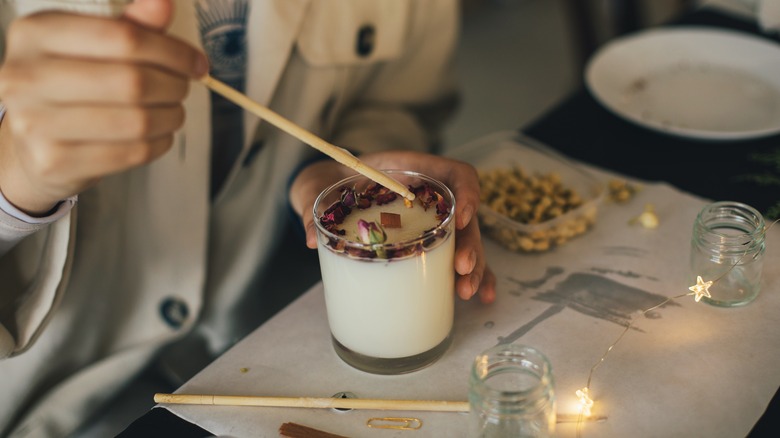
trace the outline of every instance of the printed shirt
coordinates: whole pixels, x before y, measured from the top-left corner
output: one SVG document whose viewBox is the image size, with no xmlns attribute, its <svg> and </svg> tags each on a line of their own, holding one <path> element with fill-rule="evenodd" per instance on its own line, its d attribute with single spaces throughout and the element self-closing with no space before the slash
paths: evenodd
<svg viewBox="0 0 780 438">
<path fill-rule="evenodd" d="M 246 78 L 247 52 L 246 25 L 249 7 L 248 0 L 196 0 L 196 7 L 202 42 L 210 63 L 210 75 L 241 92 L 245 91 Z M 212 174 L 211 195 L 213 199 L 225 181 L 243 146 L 243 112 L 241 108 L 212 91 Z"/>
</svg>

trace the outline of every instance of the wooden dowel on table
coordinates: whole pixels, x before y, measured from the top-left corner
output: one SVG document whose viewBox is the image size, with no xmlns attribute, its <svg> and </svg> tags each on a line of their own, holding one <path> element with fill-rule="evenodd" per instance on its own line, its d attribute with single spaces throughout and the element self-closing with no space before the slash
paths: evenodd
<svg viewBox="0 0 780 438">
<path fill-rule="evenodd" d="M 409 400 L 342 398 L 330 397 L 326 398 L 306 397 L 273 397 L 251 396 L 207 395 L 175 394 L 158 393 L 153 396 L 156 403 L 171 404 L 230 406 L 269 407 L 319 408 L 378 410 L 409 411 L 462 412 L 469 412 L 470 408 L 468 401 Z M 570 423 L 582 421 L 591 422 L 601 422 L 606 421 L 608 417 L 594 415 L 586 417 L 576 414 L 557 413 L 557 423 Z"/>
<path fill-rule="evenodd" d="M 319 137 L 268 108 L 252 100 L 247 96 L 224 83 L 207 75 L 199 80 L 208 88 L 271 124 L 327 155 L 331 158 L 410 200 L 414 200 L 415 196 L 406 186 L 382 172 L 365 164 L 347 150 L 329 143 Z"/>
<path fill-rule="evenodd" d="M 406 400 L 343 398 L 328 397 L 324 398 L 308 397 L 270 397 L 248 396 L 210 395 L 194 395 L 156 393 L 153 399 L 157 403 L 203 405 L 240 406 L 273 407 L 323 408 L 382 410 L 431 411 L 456 412 L 469 412 L 469 403 L 465 401 Z"/>
</svg>

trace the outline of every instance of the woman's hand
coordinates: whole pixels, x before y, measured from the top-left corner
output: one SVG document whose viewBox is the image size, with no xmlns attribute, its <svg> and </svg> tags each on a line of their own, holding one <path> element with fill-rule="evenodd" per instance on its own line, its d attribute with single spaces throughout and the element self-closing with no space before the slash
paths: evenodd
<svg viewBox="0 0 780 438">
<path fill-rule="evenodd" d="M 407 151 L 389 151 L 363 155 L 360 157 L 363 162 L 377 169 L 399 169 L 416 171 L 441 181 L 451 189 L 455 196 L 457 238 L 456 236 L 455 270 L 458 274 L 455 287 L 459 297 L 466 300 L 477 294 L 483 303 L 492 303 L 495 299 L 495 276 L 487 265 L 476 214 L 480 193 L 477 173 L 471 165 L 458 161 L 439 156 Z M 301 217 L 306 231 L 306 243 L 309 248 L 316 248 L 317 241 L 312 208 L 315 200 L 321 191 L 336 182 L 356 172 L 332 160 L 324 160 L 306 167 L 297 177 L 290 188 L 290 201 L 293 208 Z"/>
<path fill-rule="evenodd" d="M 173 3 L 169 0 L 138 0 L 129 6 L 124 16 L 119 18 L 96 17 L 59 12 L 44 12 L 21 18 L 11 24 L 7 34 L 6 56 L 0 72 L 0 98 L 8 110 L 0 128 L 0 188 L 7 200 L 29 214 L 42 214 L 50 210 L 58 201 L 81 192 L 105 176 L 154 161 L 171 147 L 174 132 L 182 126 L 184 118 L 183 99 L 187 96 L 190 78 L 203 76 L 208 70 L 205 55 L 188 44 L 163 33 L 173 14 Z"/>
</svg>

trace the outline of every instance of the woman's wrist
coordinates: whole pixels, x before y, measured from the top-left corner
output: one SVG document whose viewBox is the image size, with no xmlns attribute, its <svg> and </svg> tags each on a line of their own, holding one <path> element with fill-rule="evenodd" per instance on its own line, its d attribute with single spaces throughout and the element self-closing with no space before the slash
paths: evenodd
<svg viewBox="0 0 780 438">
<path fill-rule="evenodd" d="M 0 192 L 4 198 L 6 204 L 30 217 L 46 217 L 59 205 L 60 199 L 50 200 L 35 195 L 30 189 L 30 185 L 24 181 L 24 175 L 20 165 L 15 165 L 15 154 L 11 142 L 10 131 L 4 122 L 5 116 L 5 109 L 0 103 Z"/>
</svg>

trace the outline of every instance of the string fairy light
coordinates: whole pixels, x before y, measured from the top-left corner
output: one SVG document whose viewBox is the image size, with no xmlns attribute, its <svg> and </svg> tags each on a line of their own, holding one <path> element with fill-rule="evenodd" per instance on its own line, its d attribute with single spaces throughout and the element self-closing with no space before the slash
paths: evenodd
<svg viewBox="0 0 780 438">
<path fill-rule="evenodd" d="M 592 415 L 592 409 L 595 403 L 590 394 L 591 385 L 594 374 L 596 370 L 606 359 L 609 354 L 631 328 L 636 318 L 632 318 L 614 342 L 609 346 L 601 357 L 590 369 L 586 386 L 574 392 L 580 404 L 580 411 L 578 417 L 576 431 L 577 438 L 581 436 L 583 421 Z M 737 266 L 752 248 L 750 245 L 738 260 L 733 264 L 722 274 L 713 280 L 705 281 L 701 276 L 697 275 L 697 283 L 688 288 L 691 292 L 667 298 L 660 303 L 649 308 L 641 311 L 640 317 L 652 311 L 663 306 L 672 301 L 688 296 L 694 296 L 694 300 L 698 303 L 703 297 L 711 298 L 709 288 L 726 276 L 732 270 Z M 766 235 L 770 228 L 780 221 L 780 217 L 767 227 L 766 226 L 761 234 Z"/>
<path fill-rule="evenodd" d="M 689 287 L 689 290 L 691 290 L 695 296 L 695 301 L 699 302 L 702 297 L 710 298 L 709 288 L 713 285 L 714 281 L 708 281 L 704 282 L 701 276 L 697 276 L 697 284 Z M 690 295 L 689 293 L 685 295 Z"/>
</svg>

